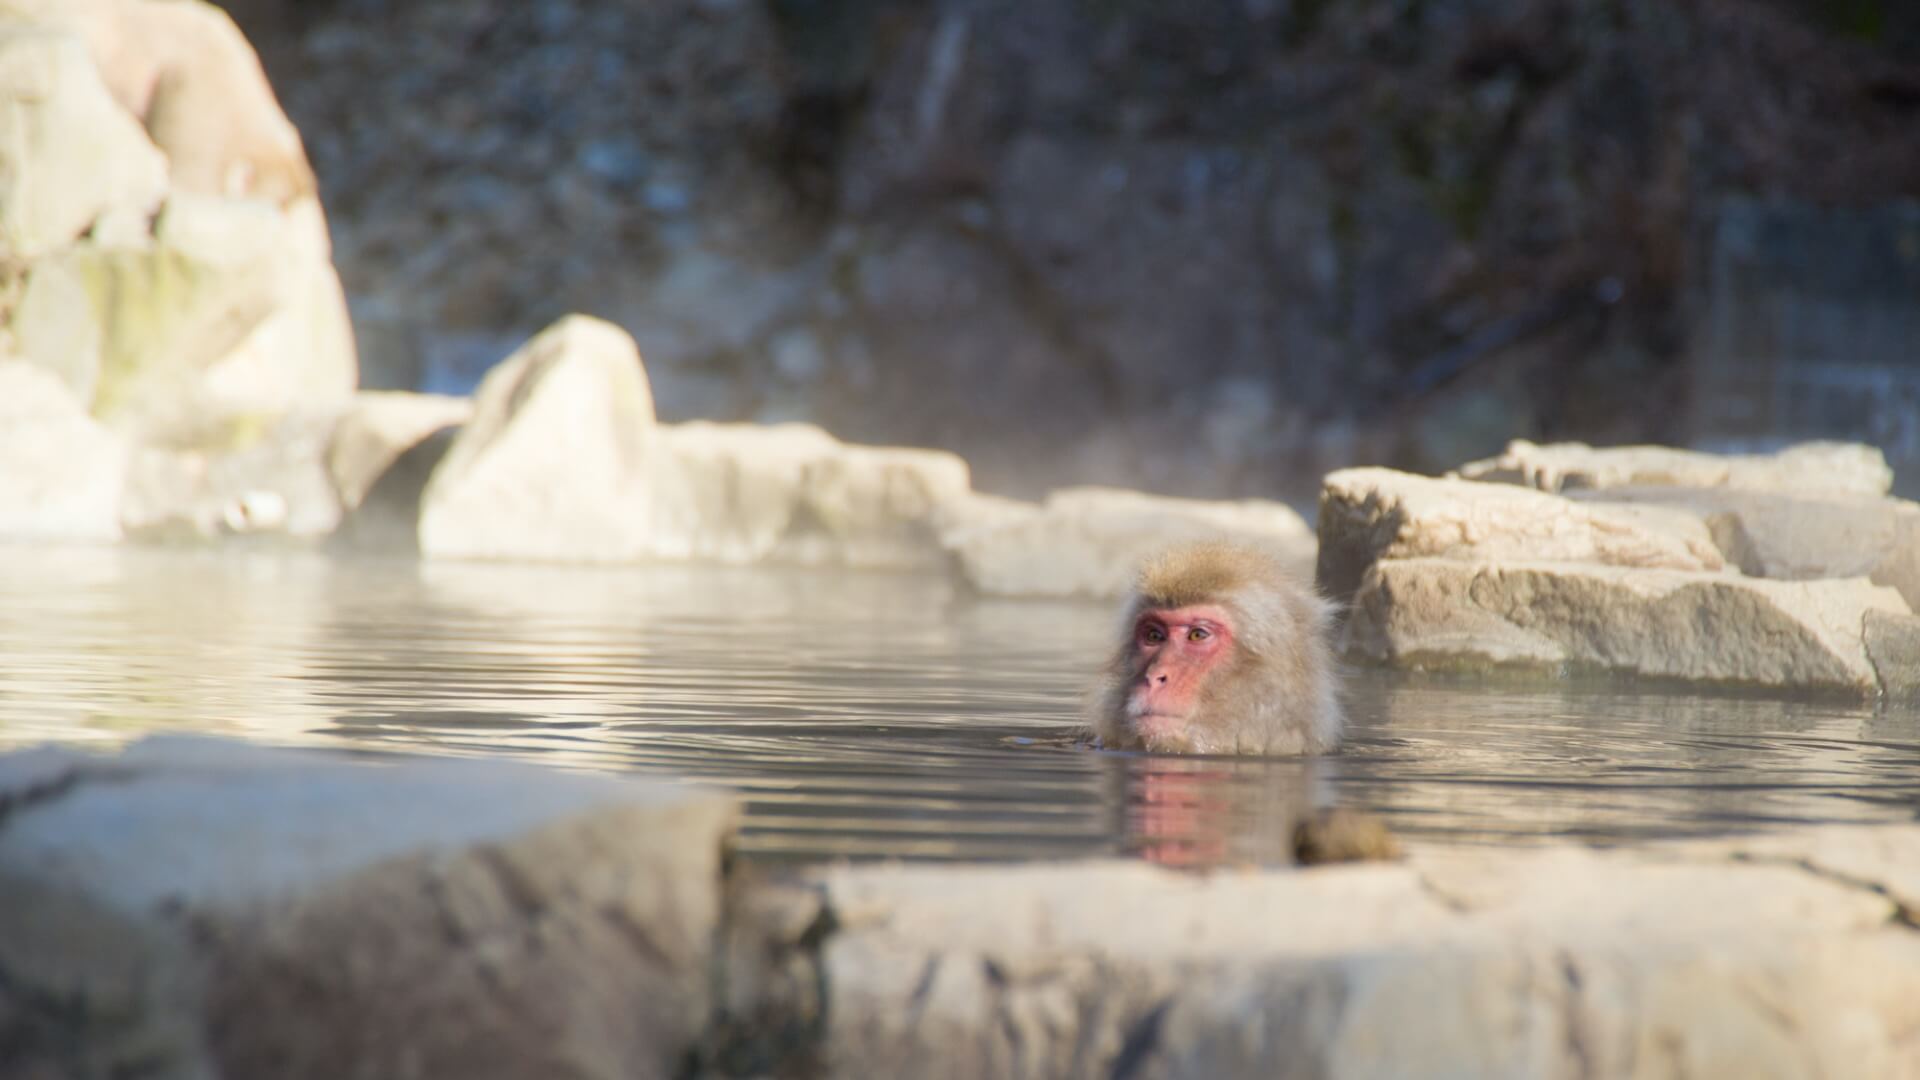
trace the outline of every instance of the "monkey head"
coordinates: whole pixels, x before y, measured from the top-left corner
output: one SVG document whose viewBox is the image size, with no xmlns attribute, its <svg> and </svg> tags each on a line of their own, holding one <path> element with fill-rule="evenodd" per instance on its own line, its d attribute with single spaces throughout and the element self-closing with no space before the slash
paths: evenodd
<svg viewBox="0 0 1920 1080">
<path fill-rule="evenodd" d="M 1338 741 L 1341 722 L 1327 637 L 1328 607 L 1309 589 L 1293 581 L 1273 557 L 1253 547 L 1219 542 L 1177 546 L 1146 562 L 1124 610 L 1122 642 L 1113 659 L 1093 725 L 1102 746 L 1163 752 L 1291 754 L 1328 752 Z"/>
</svg>

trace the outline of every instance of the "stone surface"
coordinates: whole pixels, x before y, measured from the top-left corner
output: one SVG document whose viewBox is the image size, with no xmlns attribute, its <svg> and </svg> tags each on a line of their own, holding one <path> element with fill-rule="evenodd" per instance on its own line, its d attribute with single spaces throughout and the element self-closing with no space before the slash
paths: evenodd
<svg viewBox="0 0 1920 1080">
<path fill-rule="evenodd" d="M 280 108 L 253 49 L 223 10 L 200 0 L 153 3 L 148 0 L 5 0 L 0 7 L 75 31 L 83 37 L 104 81 L 127 115 L 140 118 L 152 140 L 166 156 L 173 185 L 180 190 L 215 196 L 245 196 L 283 204 L 314 193 L 316 184 L 298 133 Z"/>
<path fill-rule="evenodd" d="M 1588 562 L 1617 566 L 1716 571 L 1725 563 L 1709 529 L 1691 514 L 1657 506 L 1590 506 L 1548 493 L 1454 478 L 1436 479 L 1377 468 L 1336 470 L 1325 478 L 1319 509 L 1317 579 L 1322 590 L 1339 601 L 1353 596 L 1368 568 L 1380 560 L 1420 557 L 1491 561 Z"/>
<path fill-rule="evenodd" d="M 1920 504 L 1886 496 L 1815 492 L 1762 492 L 1720 488 L 1629 487 L 1570 494 L 1588 504 L 1656 505 L 1684 510 L 1702 519 L 1728 562 L 1750 576 L 1792 580 L 1864 576 L 1899 590 L 1911 606 L 1920 603 Z"/>
<path fill-rule="evenodd" d="M 0 875 L 10 901 L 0 909 L 0 1041 L 26 1075 L 55 1075 L 79 1053 L 84 1075 L 340 1077 L 404 1075 L 638 1077 L 673 1076 L 705 1017 L 708 939 L 716 931 L 722 838 L 731 821 L 731 800 L 688 788 L 490 763 L 414 760 L 377 764 L 200 739 L 154 738 L 107 759 L 52 751 L 0 759 Z"/>
<path fill-rule="evenodd" d="M 655 559 L 932 569 L 946 564 L 938 533 L 942 507 L 969 494 L 968 466 L 956 456 L 935 450 L 847 445 L 812 425 L 657 424 L 646 375 L 631 339 L 611 324 L 573 315 L 537 337 L 492 371 L 477 394 L 474 418 L 460 432 L 426 488 L 420 520 L 421 550 L 429 556 L 613 562 Z"/>
<path fill-rule="evenodd" d="M 827 1075 L 1228 1077 L 1529 1076 L 1685 1075 L 1694 1077 L 1904 1075 L 1920 1064 L 1907 1032 L 1920 1017 L 1920 941 L 1883 885 L 1920 829 L 1831 829 L 1797 835 L 1798 850 L 1836 852 L 1830 863 L 1795 863 L 1793 847 L 1762 859 L 1753 845 L 1722 843 L 1616 853 L 1575 850 L 1415 854 L 1409 861 L 1289 873 L 1177 875 L 1134 864 L 991 868 L 858 867 L 818 873 L 818 901 L 832 930 L 819 946 L 819 975 L 830 1001 L 818 1054 Z"/>
<path fill-rule="evenodd" d="M 0 240 L 16 249 L 0 323 L 9 351 L 58 375 L 93 416 L 151 450 L 216 456 L 250 450 L 287 418 L 344 408 L 357 380 L 357 357 L 341 284 L 332 267 L 328 229 L 297 134 L 279 110 L 256 58 L 227 15 L 200 0 L 0 0 L 0 94 L 12 119 L 0 160 L 0 234 L 8 233 L 7 215 L 29 212 L 45 236 Z M 192 517 L 191 508 L 169 508 L 163 516 Z"/>
<path fill-rule="evenodd" d="M 151 213 L 166 192 L 167 161 L 148 139 L 139 122 L 115 102 L 80 37 L 62 29 L 9 18 L 0 5 L 0 155 L 0 257 L 31 260 L 73 243 L 105 215 Z"/>
<path fill-rule="evenodd" d="M 1508 561 L 1495 564 L 1422 557 L 1384 561 L 1371 570 L 1354 598 L 1343 648 L 1350 659 L 1430 669 L 1481 670 L 1496 668 L 1601 670 L 1643 677 L 1785 689 L 1818 688 L 1868 696 L 1878 692 L 1880 682 L 1863 637 L 1863 619 L 1872 611 L 1907 617 L 1907 606 L 1895 590 L 1855 579 L 1785 583 L 1718 574 L 1573 563 Z"/>
<path fill-rule="evenodd" d="M 765 426 L 691 423 L 664 428 L 665 446 L 680 474 L 679 488 L 688 504 L 681 518 L 689 525 L 683 536 L 659 535 L 653 547 L 657 554 L 730 562 L 768 561 L 807 565 L 840 565 L 879 568 L 939 568 L 946 562 L 936 534 L 940 508 L 970 492 L 967 463 L 945 451 L 846 445 L 811 425 L 788 424 Z"/>
<path fill-rule="evenodd" d="M 398 391 L 365 391 L 356 395 L 350 408 L 338 420 L 327 449 L 326 464 L 343 507 L 349 511 L 359 506 L 366 494 L 401 455 L 435 433 L 464 424 L 473 416 L 474 404 L 469 398 Z"/>
<path fill-rule="evenodd" d="M 1314 534 L 1297 513 L 1282 503 L 1260 500 L 1216 502 L 1164 497 L 1108 488 L 1068 488 L 1054 493 L 1040 506 L 997 500 L 980 500 L 954 508 L 946 532 L 946 543 L 955 552 L 966 580 L 982 592 L 995 595 L 1049 597 L 1118 597 L 1128 590 L 1142 558 L 1159 548 L 1183 540 L 1223 536 L 1260 543 L 1274 549 L 1304 580 L 1312 569 Z"/>
<path fill-rule="evenodd" d="M 1881 450 L 1859 443 L 1811 442 L 1792 446 L 1771 454 L 1714 454 L 1657 446 L 1592 447 L 1581 443 L 1538 444 L 1515 439 L 1500 456 L 1462 465 L 1457 472 L 1464 478 L 1516 483 L 1546 491 L 1578 488 L 1599 489 L 1635 486 L 1658 486 L 1883 495 L 1891 489 L 1893 475 Z"/>
<path fill-rule="evenodd" d="M 423 496 L 419 525 L 420 550 L 428 557 L 509 558 L 601 562 L 633 560 L 651 553 L 654 535 L 672 524 L 655 519 L 656 508 L 673 504 L 657 490 L 678 480 L 664 452 L 647 379 L 636 345 L 624 331 L 602 320 L 569 315 L 540 333 L 491 370 L 475 395 L 474 413 L 433 473 Z"/>
<path fill-rule="evenodd" d="M 343 509 L 325 462 L 325 451 L 338 418 L 331 412 L 288 415 L 277 419 L 266 430 L 250 435 L 244 445 L 213 451 L 177 450 L 151 446 L 136 447 L 131 456 L 120 520 L 128 536 L 142 540 L 194 541 L 246 534 L 312 541 L 328 535 L 340 522 Z"/>
<path fill-rule="evenodd" d="M 59 379 L 37 365 L 0 358 L 0 540 L 109 542 L 121 537 L 120 509 L 127 478 L 128 448 L 124 441 L 92 419 Z"/>
<path fill-rule="evenodd" d="M 1863 625 L 1863 634 L 1867 651 L 1879 679 L 1882 693 L 1890 699 L 1906 701 L 1920 699 L 1920 616 L 1898 614 L 1876 610 L 1867 612 Z"/>
</svg>

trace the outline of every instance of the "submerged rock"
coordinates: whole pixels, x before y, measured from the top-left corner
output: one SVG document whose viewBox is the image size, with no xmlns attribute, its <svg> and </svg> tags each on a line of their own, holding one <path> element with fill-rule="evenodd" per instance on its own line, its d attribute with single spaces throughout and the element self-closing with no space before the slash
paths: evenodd
<svg viewBox="0 0 1920 1080">
<path fill-rule="evenodd" d="M 1515 487 L 1450 478 L 1436 479 L 1379 468 L 1337 470 L 1326 477 L 1320 502 L 1317 581 L 1326 594 L 1342 601 L 1353 595 L 1369 567 L 1382 560 L 1427 557 L 1480 561 L 1587 562 L 1605 565 L 1704 571 L 1719 571 L 1725 563 L 1709 529 L 1692 514 L 1656 506 L 1598 506 Z"/>
<path fill-rule="evenodd" d="M 705 1019 L 709 941 L 718 926 L 721 846 L 732 819 L 730 799 L 684 787 L 470 761 L 351 762 L 343 757 L 162 737 L 111 758 L 49 750 L 0 758 L 0 891 L 0 1028 L 13 1074 L 326 1077 L 403 1075 L 673 1077 Z"/>
<path fill-rule="evenodd" d="M 1116 489 L 1085 487 L 1056 491 L 1040 506 L 984 497 L 952 508 L 945 536 L 968 582 L 984 593 L 1009 596 L 1117 598 L 1129 589 L 1143 557 L 1178 541 L 1227 536 L 1256 543 L 1272 549 L 1304 579 L 1310 574 L 1315 550 L 1312 531 L 1295 511 L 1281 503 L 1262 500 L 1210 501 L 1164 497 Z"/>
<path fill-rule="evenodd" d="M 1345 651 L 1350 658 L 1409 667 L 1471 670 L 1505 666 L 1549 670 L 1590 669 L 1643 677 L 1783 689 L 1825 689 L 1870 696 L 1880 690 L 1880 674 L 1863 638 L 1863 620 L 1872 612 L 1908 617 L 1908 607 L 1896 591 L 1860 579 L 1796 582 L 1767 581 L 1730 575 L 1575 563 L 1504 561 L 1496 564 L 1422 558 L 1387 560 L 1372 567 L 1355 597 L 1346 630 Z"/>
<path fill-rule="evenodd" d="M 1535 444 L 1526 440 L 1513 440 L 1502 455 L 1462 465 L 1457 474 L 1468 479 L 1516 483 L 1546 491 L 1647 486 L 1882 495 L 1890 491 L 1893 475 L 1882 452 L 1874 447 L 1858 443 L 1812 442 L 1792 446 L 1771 454 L 1716 454 L 1658 446 L 1593 447 L 1582 443 Z"/>
</svg>

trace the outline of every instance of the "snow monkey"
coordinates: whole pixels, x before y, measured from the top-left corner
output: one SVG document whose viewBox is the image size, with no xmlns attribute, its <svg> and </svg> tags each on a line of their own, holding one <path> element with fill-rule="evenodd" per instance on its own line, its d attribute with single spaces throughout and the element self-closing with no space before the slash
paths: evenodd
<svg viewBox="0 0 1920 1080">
<path fill-rule="evenodd" d="M 1103 747 L 1167 752 L 1222 754 L 1314 754 L 1332 751 L 1339 740 L 1342 724 L 1328 639 L 1329 606 L 1308 587 L 1294 581 L 1271 556 L 1251 546 L 1218 541 L 1178 545 L 1147 560 L 1124 607 L 1124 635 L 1098 699 L 1092 731 Z"/>
</svg>

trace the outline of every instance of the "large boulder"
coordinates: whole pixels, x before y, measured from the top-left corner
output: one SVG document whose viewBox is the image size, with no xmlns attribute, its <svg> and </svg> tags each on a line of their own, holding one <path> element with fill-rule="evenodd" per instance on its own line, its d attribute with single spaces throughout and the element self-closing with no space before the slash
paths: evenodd
<svg viewBox="0 0 1920 1080">
<path fill-rule="evenodd" d="M 1862 443 L 1812 442 L 1788 447 L 1772 454 L 1716 454 L 1657 446 L 1592 447 L 1581 443 L 1538 444 L 1515 439 L 1500 456 L 1464 464 L 1457 471 L 1463 478 L 1516 483 L 1546 491 L 1652 486 L 1881 495 L 1889 491 L 1894 477 L 1881 450 Z"/>
<path fill-rule="evenodd" d="M 1794 580 L 1863 576 L 1900 590 L 1910 605 L 1920 605 L 1920 504 L 1888 496 L 1810 491 L 1775 492 L 1722 488 L 1628 487 L 1568 493 L 1588 505 L 1651 505 L 1683 510 L 1699 518 L 1708 528 L 1727 561 L 1749 576 Z"/>
<path fill-rule="evenodd" d="M 1384 560 L 1369 571 L 1351 606 L 1344 648 L 1348 658 L 1407 667 L 1474 671 L 1505 667 L 1544 670 L 1599 670 L 1649 678 L 1783 689 L 1816 688 L 1869 696 L 1882 690 L 1879 666 L 1892 660 L 1870 653 L 1862 626 L 1869 613 L 1911 614 L 1897 591 L 1859 579 L 1796 582 L 1766 581 L 1733 575 L 1575 563 L 1513 561 L 1481 563 L 1438 558 Z"/>
<path fill-rule="evenodd" d="M 297 133 L 278 108 L 257 60 L 229 18 L 201 0 L 0 0 L 0 105 L 12 119 L 0 144 L 0 253 L 9 256 L 0 326 L 10 353 L 56 374 L 86 411 L 131 442 L 135 478 L 124 517 L 131 532 L 205 535 L 228 530 L 219 521 L 302 534 L 324 532 L 338 517 L 337 500 L 313 485 L 326 439 L 306 437 L 347 406 L 358 376 L 355 345 L 322 211 Z M 236 518 L 233 500 L 251 492 Z"/>
<path fill-rule="evenodd" d="M 283 212 L 266 203 L 176 193 L 168 198 L 143 246 L 80 244 L 38 259 L 25 270 L 20 302 L 7 322 L 22 355 L 57 371 L 103 421 L 149 443 L 217 451 L 242 445 L 267 419 L 298 409 L 345 407 L 357 378 L 351 333 L 339 284 L 328 260 L 325 226 L 314 203 Z"/>
<path fill-rule="evenodd" d="M 1311 574 L 1315 547 L 1312 530 L 1296 512 L 1282 503 L 1262 500 L 1210 501 L 1156 496 L 1116 489 L 1085 487 L 1055 491 L 1041 506 L 980 498 L 951 507 L 945 536 L 968 583 L 983 593 L 1009 596 L 1114 598 L 1127 592 L 1142 559 L 1155 550 L 1180 541 L 1216 537 L 1241 539 L 1269 547 L 1304 579 Z"/>
<path fill-rule="evenodd" d="M 489 373 L 478 391 L 473 419 L 462 429 L 425 489 L 420 516 L 420 548 L 426 556 L 611 562 L 657 559 L 918 568 L 945 565 L 938 533 L 941 508 L 969 494 L 968 466 L 953 454 L 930 450 L 846 445 L 812 425 L 657 424 L 648 380 L 632 338 L 609 322 L 572 315 L 537 336 Z"/>
<path fill-rule="evenodd" d="M 505 558 L 598 562 L 630 561 L 651 555 L 657 534 L 677 524 L 661 520 L 659 511 L 678 502 L 658 489 L 678 482 L 656 421 L 649 384 L 636 346 L 623 330 L 602 320 L 574 314 L 554 323 L 493 368 L 476 391 L 474 414 L 454 440 L 423 493 L 419 522 L 420 549 L 428 557 Z"/>
<path fill-rule="evenodd" d="M 1905 1035 L 1920 1018 L 1920 939 L 1904 924 L 1914 893 L 1904 866 L 1920 854 L 1920 829 L 1827 829 L 1781 840 L 1702 843 L 1649 851 L 1417 852 L 1403 863 L 1262 874 L 1180 875 L 1137 864 L 955 868 L 879 866 L 824 869 L 784 906 L 766 904 L 767 954 L 790 958 L 783 980 L 769 980 L 759 1033 L 817 1032 L 799 1055 L 826 1075 L 1143 1077 L 1624 1076 L 1647 1071 L 1699 1077 L 1901 1075 L 1920 1067 L 1920 1052 Z"/>
<path fill-rule="evenodd" d="M 1451 478 L 1436 479 L 1379 468 L 1337 470 L 1326 477 L 1319 507 L 1317 581 L 1326 594 L 1342 601 L 1353 595 L 1368 569 L 1380 560 L 1430 557 L 1484 561 L 1515 560 L 1594 563 L 1615 566 L 1716 572 L 1725 563 L 1708 527 L 1690 513 L 1657 506 L 1597 506 L 1523 488 Z"/>
<path fill-rule="evenodd" d="M 256 197 L 284 205 L 313 194 L 317 186 L 298 132 L 282 111 L 255 52 L 229 16 L 217 6 L 197 0 L 0 0 L 0 16 L 11 14 L 67 29 L 83 37 L 108 89 L 127 115 L 138 119 L 166 158 L 175 189 L 206 195 Z"/>
<path fill-rule="evenodd" d="M 677 1073 L 706 1018 L 710 939 L 717 929 L 723 841 L 733 819 L 730 799 L 689 788 L 491 763 L 418 760 L 365 764 L 326 754 L 271 750 L 199 739 L 160 738 L 111 758 L 44 750 L 0 758 L 0 891 L 0 1038 L 12 1075 L 668 1077 Z"/>
<path fill-rule="evenodd" d="M 167 188 L 167 161 L 151 142 L 138 120 L 115 102 L 79 35 L 59 28 L 9 18 L 0 6 L 0 113 L 6 121 L 0 132 L 0 255 L 10 260 L 31 260 L 72 244 L 105 216 L 151 214 Z"/>
<path fill-rule="evenodd" d="M 91 418 L 60 380 L 37 365 L 0 358 L 0 541 L 113 541 L 121 538 L 121 505 L 127 481 L 128 447 L 124 441 Z"/>
</svg>

